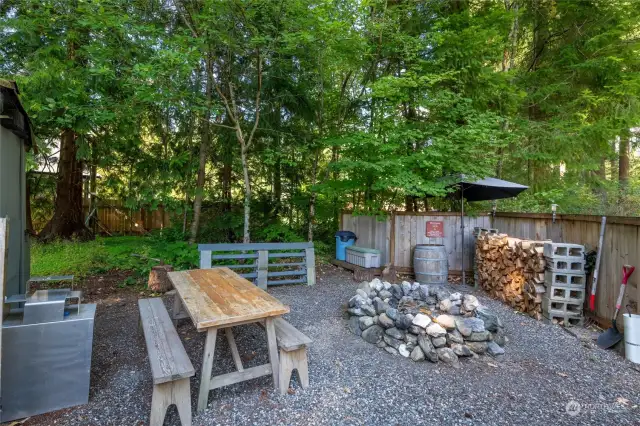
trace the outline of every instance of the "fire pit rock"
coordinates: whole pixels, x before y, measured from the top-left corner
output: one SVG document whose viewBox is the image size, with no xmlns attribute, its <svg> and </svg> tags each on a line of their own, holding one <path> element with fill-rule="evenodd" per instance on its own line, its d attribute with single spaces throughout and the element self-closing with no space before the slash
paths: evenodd
<svg viewBox="0 0 640 426">
<path fill-rule="evenodd" d="M 481 305 L 476 297 L 469 294 L 451 293 L 442 286 L 403 282 L 399 285 L 381 281 L 377 278 L 370 282 L 362 282 L 354 295 L 348 302 L 349 328 L 352 332 L 367 341 L 392 354 L 398 354 L 417 362 L 428 360 L 432 362 L 457 363 L 460 358 L 476 356 L 482 354 L 497 356 L 504 354 L 503 347 L 507 341 L 501 321 L 491 310 Z"/>
</svg>

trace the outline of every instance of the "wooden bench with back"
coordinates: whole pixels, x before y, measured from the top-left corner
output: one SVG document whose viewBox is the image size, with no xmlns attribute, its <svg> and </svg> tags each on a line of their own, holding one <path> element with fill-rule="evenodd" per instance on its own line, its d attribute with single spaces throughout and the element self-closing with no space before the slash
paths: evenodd
<svg viewBox="0 0 640 426">
<path fill-rule="evenodd" d="M 140 315 L 140 327 L 144 333 L 145 340 L 154 383 L 151 408 L 150 426 L 159 426 L 163 424 L 167 408 L 172 404 L 176 405 L 182 425 L 187 426 L 191 425 L 190 377 L 194 375 L 195 371 L 161 298 L 152 298 L 138 300 Z"/>
<path fill-rule="evenodd" d="M 200 269 L 208 269 L 218 267 L 228 267 L 244 278 L 251 280 L 261 289 L 266 290 L 267 286 L 302 283 L 309 285 L 315 285 L 315 256 L 314 247 L 312 241 L 302 243 L 255 243 L 201 244 L 197 246 L 200 253 Z"/>
</svg>

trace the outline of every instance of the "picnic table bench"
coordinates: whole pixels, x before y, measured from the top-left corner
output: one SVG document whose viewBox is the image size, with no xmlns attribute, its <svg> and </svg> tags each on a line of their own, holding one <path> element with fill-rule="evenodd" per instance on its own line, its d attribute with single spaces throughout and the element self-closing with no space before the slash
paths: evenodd
<svg viewBox="0 0 640 426">
<path fill-rule="evenodd" d="M 159 426 L 163 424 L 167 408 L 172 404 L 176 405 L 182 425 L 191 425 L 190 377 L 194 375 L 195 371 L 162 300 L 158 298 L 138 300 L 140 315 L 140 325 L 144 334 L 154 383 L 151 408 L 150 425 Z"/>
<path fill-rule="evenodd" d="M 297 370 L 302 388 L 308 387 L 309 383 L 307 351 L 307 347 L 311 344 L 312 340 L 288 322 L 282 318 L 275 318 L 274 323 L 277 343 L 280 350 L 279 381 L 280 394 L 285 394 L 288 388 L 293 370 Z"/>
</svg>

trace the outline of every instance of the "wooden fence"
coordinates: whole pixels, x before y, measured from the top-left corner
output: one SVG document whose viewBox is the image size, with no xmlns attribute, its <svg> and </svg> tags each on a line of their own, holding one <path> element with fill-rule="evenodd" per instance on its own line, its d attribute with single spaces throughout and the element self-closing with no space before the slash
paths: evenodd
<svg viewBox="0 0 640 426">
<path fill-rule="evenodd" d="M 394 212 L 380 219 L 366 216 L 355 216 L 345 211 L 342 216 L 341 229 L 354 231 L 358 237 L 357 245 L 381 249 L 384 264 L 391 263 L 400 272 L 412 272 L 412 255 L 416 244 L 444 244 L 448 257 L 450 274 L 460 274 L 462 262 L 462 241 L 465 245 L 465 270 L 471 270 L 473 247 L 473 227 L 496 228 L 501 232 L 513 237 L 535 239 L 550 239 L 554 241 L 581 244 L 593 249 L 597 248 L 601 216 L 573 215 L 557 215 L 555 224 L 550 214 L 497 213 L 495 219 L 486 214 L 478 217 L 465 217 L 465 229 L 464 240 L 461 234 L 459 214 L 454 212 L 436 212 L 422 213 Z M 603 326 L 609 326 L 614 310 L 624 264 L 630 264 L 639 268 L 630 278 L 623 306 L 630 303 L 632 312 L 638 313 L 638 303 L 640 299 L 640 218 L 620 217 L 608 217 L 606 228 L 601 261 L 594 318 Z M 428 221 L 443 221 L 444 238 L 426 238 L 426 225 Z M 587 282 L 591 284 L 590 276 Z"/>
<path fill-rule="evenodd" d="M 149 210 L 142 209 L 138 210 L 131 210 L 116 204 L 104 204 L 97 207 L 97 215 L 99 222 L 102 226 L 97 229 L 98 233 L 123 234 L 141 234 L 147 231 L 164 228 L 170 226 L 170 214 L 163 209 Z M 85 218 L 89 211 L 88 206 L 84 206 L 84 212 Z"/>
<path fill-rule="evenodd" d="M 634 273 L 629 280 L 623 304 L 623 312 L 627 312 L 624 306 L 630 303 L 632 312 L 638 313 L 638 303 L 640 299 L 640 218 L 624 217 L 607 217 L 596 298 L 595 311 L 598 321 L 607 327 L 614 312 L 622 275 L 622 266 L 626 264 L 636 266 L 639 270 Z M 597 249 L 601 219 L 601 216 L 573 215 L 558 215 L 554 224 L 550 214 L 533 214 L 497 213 L 493 224 L 501 232 L 520 238 L 550 239 L 555 242 L 578 243 L 593 249 Z M 621 313 L 617 324 L 621 326 L 623 322 Z M 587 281 L 590 288 L 591 277 Z"/>
<path fill-rule="evenodd" d="M 385 217 L 357 216 L 345 212 L 342 216 L 341 229 L 353 231 L 357 236 L 357 245 L 381 250 L 381 263 L 385 264 L 390 263 L 400 272 L 413 272 L 413 250 L 417 244 L 443 244 L 447 253 L 450 274 L 459 274 L 462 269 L 462 248 L 461 219 L 459 213 L 451 212 L 427 213 L 418 213 L 396 212 Z M 464 236 L 465 252 L 465 270 L 472 271 L 472 263 L 474 247 L 474 242 L 472 233 L 474 227 L 489 227 L 490 223 L 489 217 L 485 215 L 480 217 L 465 217 L 465 232 Z M 430 238 L 426 236 L 426 229 L 427 223 L 433 221 L 442 222 L 444 238 Z"/>
</svg>

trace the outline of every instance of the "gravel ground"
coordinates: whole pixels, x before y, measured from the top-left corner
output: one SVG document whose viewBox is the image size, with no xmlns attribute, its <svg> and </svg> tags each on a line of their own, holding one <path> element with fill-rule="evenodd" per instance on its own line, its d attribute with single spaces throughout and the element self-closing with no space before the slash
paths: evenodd
<svg viewBox="0 0 640 426">
<path fill-rule="evenodd" d="M 209 409 L 201 414 L 195 413 L 199 377 L 193 377 L 192 382 L 193 425 L 350 424 L 506 424 L 640 424 L 640 373 L 616 353 L 599 349 L 591 342 L 578 339 L 557 326 L 543 324 L 513 311 L 504 305 L 478 294 L 480 301 L 494 310 L 502 318 L 509 341 L 503 359 L 484 357 L 463 360 L 459 368 L 425 362 L 419 363 L 387 353 L 351 334 L 342 318 L 342 306 L 358 287 L 349 274 L 330 265 L 319 269 L 316 287 L 290 286 L 270 289 L 270 293 L 292 308 L 288 320 L 314 340 L 309 352 L 310 387 L 302 391 L 295 382 L 289 394 L 282 396 L 275 392 L 269 376 L 209 392 Z M 95 330 L 90 399 L 89 404 L 27 419 L 25 425 L 136 425 L 148 423 L 152 386 L 144 342 L 136 333 L 137 306 L 134 293 L 114 295 L 99 301 Z M 254 324 L 234 329 L 239 349 L 247 367 L 267 362 L 265 332 Z M 205 335 L 196 332 L 189 321 L 183 319 L 177 327 L 195 368 L 199 372 Z M 213 374 L 233 371 L 233 363 L 224 336 L 219 336 Z M 171 406 L 164 424 L 179 425 L 177 411 Z M 580 404 L 580 412 L 573 416 L 566 413 L 566 406 L 571 400 Z M 464 293 L 473 289 L 456 287 Z"/>
</svg>

